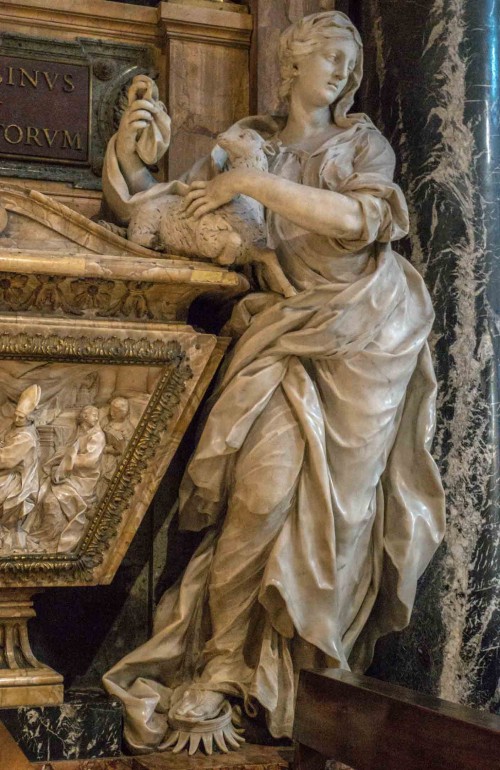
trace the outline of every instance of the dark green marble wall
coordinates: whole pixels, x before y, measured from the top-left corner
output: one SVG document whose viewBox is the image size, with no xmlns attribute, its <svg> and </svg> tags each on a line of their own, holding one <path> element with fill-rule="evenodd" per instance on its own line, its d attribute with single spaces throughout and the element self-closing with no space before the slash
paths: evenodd
<svg viewBox="0 0 500 770">
<path fill-rule="evenodd" d="M 410 236 L 400 248 L 421 271 L 433 296 L 436 318 L 432 342 L 439 385 L 438 422 L 434 451 L 440 466 L 447 494 L 448 529 L 445 542 L 422 580 L 410 629 L 379 644 L 373 674 L 461 703 L 498 710 L 500 705 L 500 588 L 498 388 L 500 297 L 500 220 L 499 53 L 500 3 L 496 0 L 363 0 L 350 6 L 360 22 L 366 50 L 365 80 L 360 102 L 396 149 L 399 180 L 408 198 L 411 220 Z"/>
</svg>

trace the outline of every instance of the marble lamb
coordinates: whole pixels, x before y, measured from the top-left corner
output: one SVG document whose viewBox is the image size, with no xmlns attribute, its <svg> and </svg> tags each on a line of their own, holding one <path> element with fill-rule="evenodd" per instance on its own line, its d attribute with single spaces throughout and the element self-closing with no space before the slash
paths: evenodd
<svg viewBox="0 0 500 770">
<path fill-rule="evenodd" d="M 213 212 L 206 214 L 198 220 L 184 215 L 184 198 L 178 195 L 170 195 L 157 202 L 152 202 L 139 207 L 128 225 L 128 239 L 145 247 L 180 255 L 204 257 L 224 266 L 240 266 L 252 262 L 270 289 L 289 297 L 296 293 L 282 271 L 275 252 L 265 247 L 266 231 L 264 208 L 260 203 L 247 196 L 239 195 Z M 235 125 L 218 137 L 218 145 L 228 154 L 226 168 L 244 167 L 268 171 L 268 162 L 265 150 L 266 141 L 257 131 Z"/>
</svg>

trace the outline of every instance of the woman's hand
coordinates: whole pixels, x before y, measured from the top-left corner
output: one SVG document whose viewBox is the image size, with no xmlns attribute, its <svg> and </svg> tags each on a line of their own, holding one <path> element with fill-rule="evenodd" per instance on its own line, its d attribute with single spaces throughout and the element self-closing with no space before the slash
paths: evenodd
<svg viewBox="0 0 500 770">
<path fill-rule="evenodd" d="M 135 152 L 135 145 L 139 131 L 149 126 L 153 119 L 153 115 L 157 115 L 157 120 L 163 124 L 162 133 L 167 134 L 170 132 L 170 125 L 171 121 L 170 117 L 161 107 L 146 99 L 139 99 L 133 101 L 124 113 L 121 120 L 117 134 L 116 146 L 116 150 L 119 161 L 128 157 Z"/>
<path fill-rule="evenodd" d="M 206 214 L 213 211 L 232 200 L 232 198 L 240 192 L 240 186 L 244 179 L 244 169 L 234 169 L 220 174 L 209 181 L 195 181 L 189 186 L 189 190 L 185 194 L 185 199 L 183 207 L 184 216 L 187 217 L 193 216 L 194 219 L 199 219 Z"/>
<path fill-rule="evenodd" d="M 140 75 L 135 77 L 129 90 L 129 105 L 121 119 L 117 134 L 116 145 L 116 152 L 120 163 L 127 161 L 135 151 L 135 146 L 139 132 L 152 123 L 154 117 L 168 147 L 170 135 L 171 118 L 158 100 L 158 90 L 155 83 L 147 76 Z"/>
</svg>

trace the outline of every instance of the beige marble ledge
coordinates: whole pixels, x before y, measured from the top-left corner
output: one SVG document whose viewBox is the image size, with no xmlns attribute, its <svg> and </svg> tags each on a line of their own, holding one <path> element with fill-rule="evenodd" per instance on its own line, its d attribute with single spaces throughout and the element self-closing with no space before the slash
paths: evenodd
<svg viewBox="0 0 500 770">
<path fill-rule="evenodd" d="M 115 2 L 104 2 L 100 0 L 82 0 L 78 4 L 70 0 L 5 0 L 1 4 L 2 32 L 11 32 L 32 34 L 34 27 L 41 35 L 54 35 L 59 38 L 70 39 L 83 35 L 103 39 L 108 39 L 137 44 L 160 44 L 160 30 L 158 26 L 158 11 L 154 8 Z"/>
<path fill-rule="evenodd" d="M 0 312 L 0 333 L 17 334 L 28 331 L 32 334 L 35 330 L 34 326 L 36 323 L 36 332 L 51 335 L 71 334 L 78 335 L 95 333 L 96 335 L 112 331 L 115 338 L 125 338 L 136 333 L 151 335 L 164 334 L 169 332 L 186 335 L 187 340 L 202 332 L 196 332 L 193 327 L 183 322 L 174 322 L 166 323 L 162 322 L 134 320 L 130 321 L 106 319 L 65 318 L 45 317 L 41 316 L 35 317 L 19 313 L 15 315 Z M 214 335 L 205 334 L 210 337 Z"/>
<path fill-rule="evenodd" d="M 215 345 L 216 338 L 214 335 L 197 331 L 191 326 L 181 322 L 166 323 L 150 321 L 130 321 L 103 319 L 34 317 L 20 313 L 14 316 L 0 313 L 0 333 L 13 335 L 25 332 L 30 334 L 39 333 L 45 336 L 58 335 L 99 337 L 104 334 L 108 337 L 111 331 L 113 338 L 120 339 L 144 337 L 153 339 L 159 336 L 163 338 L 170 333 L 185 347 L 195 343 L 200 338 L 212 339 Z"/>
<path fill-rule="evenodd" d="M 238 4 L 229 0 L 165 0 L 167 3 L 188 6 L 202 7 L 211 10 L 216 10 L 226 12 L 234 12 L 247 14 L 250 12 L 248 6 Z"/>
<path fill-rule="evenodd" d="M 240 274 L 208 263 L 189 261 L 179 258 L 161 257 L 142 259 L 131 256 L 103 255 L 98 256 L 87 253 L 78 253 L 67 256 L 59 253 L 0 248 L 0 272 L 5 272 L 35 275 L 67 276 L 74 278 L 90 278 L 121 281 L 125 280 L 146 281 L 150 283 L 171 284 L 205 284 L 213 291 L 219 287 L 236 293 L 243 292 L 249 288 L 246 278 Z"/>
<path fill-rule="evenodd" d="M 137 245 L 73 210 L 56 200 L 33 189 L 28 190 L 18 186 L 11 186 L 0 183 L 0 228 L 4 238 L 9 229 L 12 214 L 21 218 L 25 224 L 24 229 L 42 226 L 67 241 L 80 245 L 82 250 L 102 254 L 122 254 L 148 257 L 157 256 L 155 252 Z"/>
<path fill-rule="evenodd" d="M 199 753 L 190 757 L 186 751 L 176 754 L 169 752 L 155 753 L 130 757 L 125 756 L 113 759 L 79 760 L 33 764 L 39 770 L 286 770 L 292 766 L 293 750 L 288 748 L 277 748 L 252 744 L 244 744 L 239 751 L 226 754 L 217 753 L 209 756 Z"/>
<path fill-rule="evenodd" d="M 46 273 L 53 274 L 55 270 L 64 271 L 56 274 L 62 275 L 140 280 L 161 283 L 218 284 L 238 292 L 249 289 L 247 281 L 240 275 L 208 262 L 204 263 L 175 256 L 158 256 L 158 252 L 147 249 L 132 243 L 55 200 L 35 190 L 28 190 L 18 187 L 0 185 L 0 216 L 4 206 L 4 221 L 0 221 L 0 228 L 4 234 L 0 236 L 0 248 L 3 258 L 3 269 L 14 272 L 16 259 L 27 270 L 30 264 L 36 265 Z M 49 251 L 23 252 L 23 243 L 33 241 L 38 236 L 42 239 L 57 236 L 60 242 L 53 244 L 57 257 L 49 245 Z M 2 243 L 2 239 L 8 236 L 9 231 L 16 232 L 15 243 Z M 68 259 L 67 250 L 76 243 L 83 253 L 78 254 L 79 248 Z M 13 216 L 19 219 L 15 222 L 11 221 Z M 37 270 L 33 266 L 32 275 Z M 12 267 L 8 267 L 10 258 Z"/>
<path fill-rule="evenodd" d="M 94 200 L 100 202 L 103 196 L 102 191 L 73 187 L 69 182 L 59 182 L 47 180 L 35 179 L 23 179 L 16 177 L 7 177 L 2 177 L 0 186 L 15 187 L 26 190 L 35 189 L 41 193 L 52 197 L 59 198 Z"/>
</svg>

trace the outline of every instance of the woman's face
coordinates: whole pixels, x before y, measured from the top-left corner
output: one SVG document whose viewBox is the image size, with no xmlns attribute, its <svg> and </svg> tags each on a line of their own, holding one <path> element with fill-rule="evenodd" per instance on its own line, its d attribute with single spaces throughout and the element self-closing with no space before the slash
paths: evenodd
<svg viewBox="0 0 500 770">
<path fill-rule="evenodd" d="M 330 105 L 336 101 L 344 90 L 350 74 L 355 67 L 358 51 L 356 43 L 352 40 L 340 37 L 335 38 L 316 49 L 306 56 L 300 57 L 295 63 L 297 74 L 292 83 L 291 96 L 299 97 L 302 104 L 314 107 L 321 107 Z"/>
</svg>

